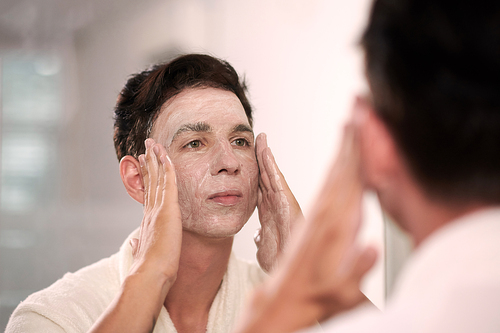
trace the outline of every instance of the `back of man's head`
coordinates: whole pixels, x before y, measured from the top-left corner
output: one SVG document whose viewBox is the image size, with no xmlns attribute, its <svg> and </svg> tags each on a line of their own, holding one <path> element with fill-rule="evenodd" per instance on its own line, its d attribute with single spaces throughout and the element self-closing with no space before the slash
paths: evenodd
<svg viewBox="0 0 500 333">
<path fill-rule="evenodd" d="M 470 202 L 487 203 L 500 203 L 500 1 L 482 0 L 375 0 L 371 16 L 362 40 L 366 56 L 366 69 L 376 111 L 393 136 L 413 175 L 431 197 L 454 203 Z"/>
</svg>

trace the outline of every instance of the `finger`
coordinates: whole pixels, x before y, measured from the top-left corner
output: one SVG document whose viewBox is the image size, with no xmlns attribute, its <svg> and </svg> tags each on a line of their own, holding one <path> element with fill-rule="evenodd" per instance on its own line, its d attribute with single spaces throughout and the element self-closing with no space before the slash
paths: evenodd
<svg viewBox="0 0 500 333">
<path fill-rule="evenodd" d="M 319 197 L 316 209 L 313 212 L 311 223 L 315 227 L 311 228 L 319 231 L 318 238 L 324 233 L 326 243 L 333 241 L 333 245 L 342 247 L 346 249 L 354 242 L 356 234 L 359 229 L 361 214 L 361 210 L 362 190 L 349 189 L 345 188 L 339 188 L 335 191 L 328 191 Z M 347 194 L 344 192 L 351 192 L 351 194 Z"/>
<path fill-rule="evenodd" d="M 162 212 L 167 213 L 168 217 L 166 223 L 169 235 L 175 240 L 178 240 L 170 245 L 174 247 L 169 250 L 173 258 L 176 258 L 178 264 L 180 252 L 180 243 L 179 241 L 182 237 L 182 218 L 178 201 L 178 193 L 175 168 L 164 148 L 161 157 L 161 159 L 164 176 L 163 175 L 164 180 L 162 204 Z M 176 247 L 174 243 L 178 243 Z"/>
<path fill-rule="evenodd" d="M 177 182 L 175 170 L 175 167 L 167 153 L 165 156 L 166 157 L 165 166 L 165 170 L 167 178 L 167 187 L 169 191 L 175 198 L 177 200 L 178 191 L 177 190 Z"/>
<path fill-rule="evenodd" d="M 146 152 L 145 156 L 146 166 L 148 171 L 149 179 L 148 187 L 149 197 L 148 207 L 146 208 L 150 208 L 155 207 L 158 176 L 158 164 L 155 153 L 153 150 L 155 144 L 153 139 L 149 138 L 146 141 Z"/>
<path fill-rule="evenodd" d="M 144 206 L 148 206 L 149 200 L 149 175 L 148 170 L 146 166 L 145 155 L 141 154 L 138 158 L 140 165 L 140 169 L 142 178 L 144 194 Z"/>
<path fill-rule="evenodd" d="M 160 144 L 156 144 L 153 149 L 154 152 L 157 160 L 158 166 L 158 177 L 157 181 L 156 200 L 156 204 L 157 206 L 163 203 L 163 199 L 165 184 L 165 169 L 161 157 L 166 154 L 165 149 Z"/>
<path fill-rule="evenodd" d="M 164 150 L 164 154 L 162 156 L 162 164 L 164 172 L 164 184 L 165 182 L 163 200 L 166 204 L 168 199 L 168 205 L 174 207 L 178 207 L 178 191 L 176 177 L 175 168 L 168 154 Z"/>
<path fill-rule="evenodd" d="M 277 176 L 275 170 L 272 166 L 272 162 L 271 158 L 272 154 L 269 147 L 266 147 L 263 151 L 261 155 L 261 163 L 260 168 L 261 172 L 260 173 L 261 177 L 264 187 L 267 191 L 275 191 L 275 192 L 279 191 L 279 187 L 276 184 L 276 178 Z"/>
<path fill-rule="evenodd" d="M 166 150 L 162 145 L 159 145 L 160 151 L 160 155 L 159 159 L 161 164 L 160 166 L 161 170 L 162 184 L 160 189 L 159 187 L 159 191 L 161 191 L 161 203 L 169 205 L 171 207 L 176 207 L 178 204 L 178 193 L 176 179 L 175 169 L 173 164 L 170 159 Z"/>
<path fill-rule="evenodd" d="M 357 281 L 357 285 L 359 282 L 365 275 L 375 264 L 378 256 L 377 251 L 374 246 L 367 246 L 357 258 L 354 263 L 352 271 L 352 275 L 353 279 Z"/>
<path fill-rule="evenodd" d="M 360 126 L 366 118 L 366 112 L 362 110 L 362 103 L 360 99 L 357 99 L 354 104 L 350 120 L 344 125 L 340 148 L 334 163 L 333 163 L 325 184 L 329 188 L 336 179 L 336 173 L 341 172 L 351 175 L 355 175 L 360 173 Z"/>
<path fill-rule="evenodd" d="M 334 164 L 330 168 L 325 184 L 320 192 L 315 209 L 312 211 L 321 212 L 327 212 L 331 209 L 330 213 L 344 211 L 351 209 L 353 204 L 357 205 L 361 198 L 363 187 L 361 179 L 361 173 L 359 169 L 359 144 L 356 140 L 352 126 L 346 126 L 342 142 L 342 146 Z"/>
<path fill-rule="evenodd" d="M 353 245 L 360 221 L 360 217 L 362 193 L 362 187 L 357 185 L 355 180 L 339 186 L 332 186 L 323 190 L 320 194 L 318 198 L 311 218 L 308 222 L 309 227 L 305 229 L 306 231 L 309 244 L 316 244 L 318 252 L 314 252 L 314 256 L 326 256 L 333 267 L 341 262 L 342 258 Z M 342 178 L 342 172 L 336 176 Z"/>
<path fill-rule="evenodd" d="M 262 189 L 262 183 L 263 182 L 259 181 L 258 195 L 257 202 L 257 208 L 259 211 L 259 216 L 264 211 L 269 208 L 264 206 L 267 204 L 264 201 L 264 193 Z M 263 226 L 269 223 L 273 223 L 267 219 L 263 218 L 259 218 L 259 222 L 261 226 Z"/>
<path fill-rule="evenodd" d="M 259 163 L 259 180 L 262 190 L 267 192 L 273 190 L 270 179 L 269 178 L 269 174 L 268 174 L 264 165 L 263 161 L 262 159 Z"/>
<path fill-rule="evenodd" d="M 269 191 L 272 189 L 270 179 L 269 181 L 269 176 L 266 169 L 264 165 L 264 158 L 263 153 L 266 148 L 268 148 L 267 141 L 267 137 L 265 133 L 262 133 L 257 136 L 256 143 L 256 154 L 259 168 L 260 178 L 262 180 L 263 190 Z"/>
<path fill-rule="evenodd" d="M 263 156 L 265 173 L 268 177 L 268 181 L 272 190 L 276 192 L 284 190 L 283 183 L 283 176 L 278 167 L 275 160 L 270 148 L 268 147 L 262 152 Z"/>
<path fill-rule="evenodd" d="M 352 108 L 351 116 L 347 123 L 345 124 L 343 134 L 341 149 L 338 157 L 343 157 L 347 162 L 356 163 L 360 158 L 360 130 L 367 118 L 367 101 L 359 97 L 357 97 Z M 357 171 L 355 168 L 353 171 Z"/>
<path fill-rule="evenodd" d="M 268 147 L 267 140 L 267 135 L 264 133 L 260 133 L 257 137 L 255 141 L 256 143 L 256 154 L 258 159 L 262 154 L 262 151 L 266 148 Z"/>
</svg>

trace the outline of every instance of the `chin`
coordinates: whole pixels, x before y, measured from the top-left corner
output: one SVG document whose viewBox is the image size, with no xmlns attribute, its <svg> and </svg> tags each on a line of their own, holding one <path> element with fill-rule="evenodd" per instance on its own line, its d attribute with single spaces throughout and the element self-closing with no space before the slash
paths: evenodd
<svg viewBox="0 0 500 333">
<path fill-rule="evenodd" d="M 198 222 L 186 223 L 183 222 L 183 229 L 198 235 L 211 238 L 223 238 L 232 237 L 238 233 L 243 227 L 245 225 L 249 218 L 229 216 L 213 216 Z"/>
</svg>

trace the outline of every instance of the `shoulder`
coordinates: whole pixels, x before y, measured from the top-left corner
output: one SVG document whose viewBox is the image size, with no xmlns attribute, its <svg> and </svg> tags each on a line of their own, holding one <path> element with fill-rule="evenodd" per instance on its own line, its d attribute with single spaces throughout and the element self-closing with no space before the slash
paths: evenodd
<svg viewBox="0 0 500 333">
<path fill-rule="evenodd" d="M 120 286 L 118 268 L 117 256 L 114 255 L 86 267 L 74 273 L 67 273 L 63 277 L 47 288 L 31 295 L 16 308 L 9 321 L 6 332 L 14 332 L 47 331 L 56 332 L 61 331 L 86 332 L 106 308 L 117 293 Z"/>
</svg>

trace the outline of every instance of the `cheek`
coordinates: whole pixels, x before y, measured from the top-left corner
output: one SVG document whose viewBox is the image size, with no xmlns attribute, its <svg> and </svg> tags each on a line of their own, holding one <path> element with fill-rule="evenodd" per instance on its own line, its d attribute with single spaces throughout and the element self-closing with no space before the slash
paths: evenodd
<svg viewBox="0 0 500 333">
<path fill-rule="evenodd" d="M 246 176 L 248 177 L 249 183 L 249 187 L 251 191 L 255 192 L 255 196 L 257 193 L 258 185 L 258 181 L 259 171 L 257 162 L 254 157 L 253 159 L 249 157 L 245 159 L 243 163 L 243 168 L 248 171 L 246 171 Z"/>
<path fill-rule="evenodd" d="M 199 161 L 194 159 L 183 159 L 181 160 L 174 160 L 172 161 L 175 167 L 179 194 L 179 199 L 184 201 L 187 200 L 191 201 L 197 197 L 196 195 L 199 189 L 205 181 L 208 176 L 208 164 Z"/>
</svg>

